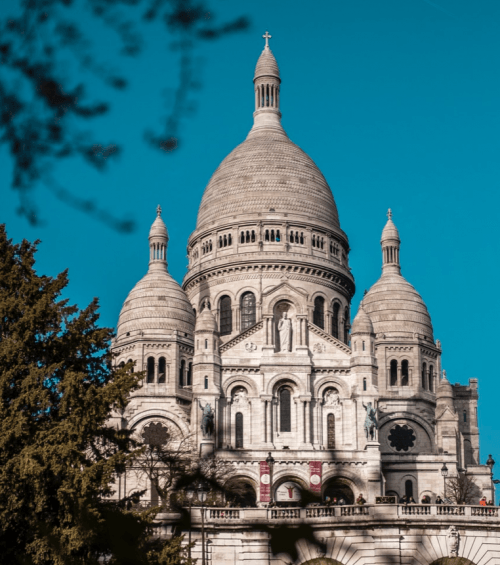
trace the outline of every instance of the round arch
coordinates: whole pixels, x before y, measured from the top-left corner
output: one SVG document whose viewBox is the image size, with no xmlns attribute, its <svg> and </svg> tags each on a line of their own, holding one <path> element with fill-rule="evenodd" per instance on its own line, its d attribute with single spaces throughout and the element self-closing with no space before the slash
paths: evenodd
<svg viewBox="0 0 500 565">
<path fill-rule="evenodd" d="M 319 296 L 323 298 L 325 302 L 325 312 L 331 302 L 331 300 L 323 290 L 318 290 L 308 297 L 309 303 L 310 306 L 314 306 L 314 300 Z"/>
<path fill-rule="evenodd" d="M 320 399 L 325 391 L 329 386 L 333 386 L 339 389 L 342 398 L 350 398 L 350 392 L 348 384 L 340 377 L 334 376 L 326 376 L 322 378 L 314 385 L 313 396 Z"/>
<path fill-rule="evenodd" d="M 345 468 L 338 470 L 334 468 L 332 469 L 328 469 L 323 475 L 323 486 L 327 485 L 329 481 L 336 479 L 341 479 L 348 482 L 355 495 L 359 494 L 361 492 L 367 495 L 367 491 L 368 491 L 366 482 L 360 477 L 353 472 Z"/>
<path fill-rule="evenodd" d="M 429 565 L 475 565 L 473 562 L 463 557 L 443 557 L 434 561 Z"/>
<path fill-rule="evenodd" d="M 234 507 L 257 507 L 257 487 L 254 480 L 244 475 L 238 475 L 231 478 L 225 483 L 225 496 L 229 503 Z"/>
<path fill-rule="evenodd" d="M 277 384 L 281 381 L 289 381 L 293 383 L 296 387 L 298 392 L 302 394 L 306 394 L 305 386 L 298 377 L 292 374 L 288 373 L 281 373 L 274 376 L 269 382 L 267 386 L 266 394 L 274 394 Z"/>
<path fill-rule="evenodd" d="M 165 410 L 157 409 L 153 409 L 141 412 L 132 417 L 127 423 L 128 429 L 132 430 L 137 427 L 140 422 L 144 420 L 158 419 L 172 422 L 181 432 L 184 437 L 188 436 L 190 432 L 189 428 L 185 422 L 175 415 Z"/>
<path fill-rule="evenodd" d="M 223 386 L 223 390 L 225 398 L 229 398 L 231 389 L 239 385 L 248 387 L 251 392 L 251 396 L 257 397 L 258 393 L 256 385 L 254 381 L 249 377 L 242 375 L 237 375 L 230 377 L 226 380 Z"/>
<path fill-rule="evenodd" d="M 237 291 L 235 295 L 235 299 L 239 305 L 240 303 L 241 305 L 241 299 L 243 295 L 247 292 L 251 292 L 255 295 L 256 299 L 259 297 L 259 291 L 258 289 L 248 285 L 249 286 L 244 286 Z"/>
<path fill-rule="evenodd" d="M 430 444 L 433 450 L 435 449 L 435 441 L 434 434 L 430 426 L 425 419 L 418 415 L 413 413 L 401 411 L 389 414 L 380 419 L 379 424 L 379 433 L 385 425 L 393 420 L 395 422 L 400 419 L 413 421 L 422 427 L 426 433 L 430 442 Z"/>
<path fill-rule="evenodd" d="M 221 290 L 216 294 L 214 295 L 212 299 L 211 306 L 212 311 L 217 311 L 219 307 L 219 303 L 221 298 L 224 296 L 228 296 L 230 297 L 232 302 L 232 306 L 234 306 L 235 302 L 235 295 L 230 290 L 225 287 L 225 288 Z"/>
<path fill-rule="evenodd" d="M 334 559 L 323 557 L 318 557 L 320 558 L 315 558 L 301 563 L 301 565 L 343 565 L 342 563 Z"/>
<path fill-rule="evenodd" d="M 281 301 L 290 303 L 294 307 L 297 314 L 305 314 L 302 302 L 306 302 L 304 301 L 298 300 L 299 296 L 290 297 L 290 294 L 280 293 L 272 299 L 266 306 L 266 313 L 273 314 L 276 306 Z M 305 300 L 307 298 L 307 294 L 304 297 Z M 295 293 L 297 289 L 293 289 Z"/>
</svg>

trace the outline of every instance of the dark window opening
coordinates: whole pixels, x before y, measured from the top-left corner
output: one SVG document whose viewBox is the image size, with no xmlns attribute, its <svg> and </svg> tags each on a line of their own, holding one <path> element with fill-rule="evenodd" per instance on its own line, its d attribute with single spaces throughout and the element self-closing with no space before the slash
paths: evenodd
<svg viewBox="0 0 500 565">
<path fill-rule="evenodd" d="M 427 389 L 426 376 L 426 363 L 423 363 L 422 370 L 422 376 L 421 374 L 422 381 L 421 383 L 422 389 L 426 390 Z"/>
<path fill-rule="evenodd" d="M 339 339 L 339 318 L 340 304 L 338 303 L 334 303 L 333 307 L 332 326 L 332 333 L 333 337 Z"/>
<path fill-rule="evenodd" d="M 344 314 L 345 321 L 344 322 L 344 343 L 347 344 L 349 343 L 349 311 L 346 307 Z"/>
<path fill-rule="evenodd" d="M 232 334 L 232 317 L 231 298 L 228 296 L 223 296 L 220 300 L 220 336 Z"/>
<path fill-rule="evenodd" d="M 166 361 L 164 357 L 161 357 L 159 360 L 158 379 L 158 383 L 161 384 L 165 384 L 166 380 Z"/>
<path fill-rule="evenodd" d="M 335 418 L 334 414 L 329 413 L 327 419 L 327 449 L 335 449 Z"/>
<path fill-rule="evenodd" d="M 235 418 L 235 447 L 238 448 L 243 448 L 243 415 L 241 412 L 237 412 Z"/>
<path fill-rule="evenodd" d="M 290 389 L 285 388 L 280 391 L 279 399 L 280 401 L 280 432 L 291 432 L 291 398 Z"/>
<path fill-rule="evenodd" d="M 188 364 L 187 381 L 187 386 L 191 386 L 192 384 L 192 363 L 190 363 Z"/>
<path fill-rule="evenodd" d="M 133 361 L 134 360 L 130 359 L 126 362 L 129 363 L 133 363 Z M 134 371 L 134 367 L 132 366 L 130 370 L 132 374 Z"/>
<path fill-rule="evenodd" d="M 208 389 L 208 376 L 205 376 L 204 381 L 204 388 L 207 389 Z"/>
<path fill-rule="evenodd" d="M 432 392 L 433 392 L 434 388 L 434 380 L 433 365 L 429 366 L 429 391 Z"/>
<path fill-rule="evenodd" d="M 315 298 L 314 304 L 313 319 L 314 324 L 324 330 L 324 298 L 320 296 Z"/>
<path fill-rule="evenodd" d="M 280 230 L 276 230 L 276 242 L 280 242 L 281 240 L 280 234 Z"/>
<path fill-rule="evenodd" d="M 405 494 L 408 499 L 411 497 L 413 497 L 413 482 L 410 480 L 406 480 L 405 483 Z"/>
<path fill-rule="evenodd" d="M 184 386 L 184 382 L 185 364 L 185 360 L 181 360 L 181 362 L 179 370 L 179 386 L 182 387 Z"/>
<path fill-rule="evenodd" d="M 365 377 L 363 380 L 363 391 L 366 391 L 367 389 L 367 382 Z"/>
<path fill-rule="evenodd" d="M 241 330 L 243 331 L 253 326 L 256 322 L 256 302 L 255 295 L 251 292 L 247 292 L 242 295 L 241 301 Z"/>
<path fill-rule="evenodd" d="M 149 357 L 147 361 L 147 384 L 154 383 L 155 362 L 153 357 Z"/>
<path fill-rule="evenodd" d="M 268 241 L 266 242 L 270 241 L 269 236 L 269 230 L 266 229 L 265 234 L 265 241 Z"/>
<path fill-rule="evenodd" d="M 397 376 L 398 363 L 396 360 L 392 360 L 390 364 L 390 386 L 397 386 L 397 382 L 398 374 Z"/>
<path fill-rule="evenodd" d="M 403 360 L 402 362 L 401 371 L 401 386 L 408 386 L 409 384 L 409 364 L 407 360 Z"/>
</svg>

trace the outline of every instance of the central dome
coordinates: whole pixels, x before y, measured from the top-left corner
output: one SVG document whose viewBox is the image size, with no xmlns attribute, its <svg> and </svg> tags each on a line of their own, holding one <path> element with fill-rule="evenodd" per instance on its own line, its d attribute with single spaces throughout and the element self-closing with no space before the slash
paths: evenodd
<svg viewBox="0 0 500 565">
<path fill-rule="evenodd" d="M 197 231 L 226 223 L 235 219 L 266 215 L 270 213 L 287 214 L 292 218 L 322 224 L 327 228 L 340 230 L 338 214 L 331 190 L 322 174 L 310 157 L 289 139 L 281 125 L 280 98 L 280 88 L 281 80 L 276 60 L 267 43 L 257 63 L 254 76 L 255 105 L 254 124 L 246 140 L 237 147 L 223 160 L 206 187 L 198 213 Z"/>
<path fill-rule="evenodd" d="M 205 190 L 199 210 L 197 224 L 197 230 L 206 228 L 215 222 L 219 223 L 241 215 L 248 216 L 260 213 L 265 214 L 270 212 L 285 213 L 322 222 L 333 228 L 340 228 L 338 214 L 331 190 L 322 174 L 311 158 L 288 138 L 285 133 L 269 129 L 263 129 L 253 133 L 227 156 L 215 172 Z"/>
</svg>

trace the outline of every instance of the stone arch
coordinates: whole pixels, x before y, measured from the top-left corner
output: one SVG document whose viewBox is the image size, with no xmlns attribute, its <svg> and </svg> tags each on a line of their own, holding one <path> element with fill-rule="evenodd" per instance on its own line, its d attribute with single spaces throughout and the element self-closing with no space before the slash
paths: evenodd
<svg viewBox="0 0 500 565">
<path fill-rule="evenodd" d="M 476 565 L 471 561 L 463 557 L 442 557 L 432 562 L 430 565 Z"/>
<path fill-rule="evenodd" d="M 303 296 L 299 296 L 297 289 L 292 289 L 290 286 L 286 285 L 287 291 L 291 289 L 293 293 L 292 295 L 288 292 L 281 292 L 271 299 L 267 305 L 266 311 L 270 314 L 273 313 L 275 308 L 278 303 L 282 301 L 291 303 L 294 307 L 297 314 L 305 314 L 305 309 L 302 303 L 305 303 L 307 299 L 307 293 Z"/>
<path fill-rule="evenodd" d="M 343 565 L 342 563 L 334 559 L 323 557 L 318 557 L 320 558 L 315 558 L 301 563 L 301 565 Z"/>
<path fill-rule="evenodd" d="M 325 501 L 327 497 L 332 501 L 334 497 L 338 499 L 343 498 L 347 505 L 354 505 L 356 497 L 359 492 L 363 492 L 361 489 L 358 493 L 354 484 L 351 480 L 341 476 L 333 476 L 323 482 L 322 489 L 322 497 Z M 365 497 L 367 493 L 363 493 Z"/>
<path fill-rule="evenodd" d="M 435 446 L 434 431 L 428 422 L 423 418 L 417 414 L 412 413 L 408 412 L 395 412 L 381 418 L 379 422 L 379 431 L 381 431 L 384 426 L 392 421 L 396 423 L 397 420 L 411 420 L 423 428 L 427 435 L 432 449 L 434 452 Z"/>
<path fill-rule="evenodd" d="M 341 479 L 346 481 L 351 487 L 353 491 L 356 497 L 361 491 L 365 496 L 368 494 L 367 482 L 355 473 L 345 468 L 339 469 L 333 468 L 327 470 L 323 474 L 323 489 L 328 482 L 334 479 Z"/>
<path fill-rule="evenodd" d="M 314 385 L 313 394 L 315 398 L 321 399 L 326 389 L 330 386 L 337 388 L 341 394 L 342 398 L 350 398 L 350 388 L 348 384 L 341 377 L 337 376 L 326 376 L 317 381 Z"/>
<path fill-rule="evenodd" d="M 258 392 L 256 384 L 253 379 L 247 376 L 241 375 L 236 375 L 228 378 L 224 383 L 223 388 L 224 396 L 228 399 L 231 395 L 231 390 L 236 386 L 246 386 L 251 392 L 251 396 L 258 396 Z"/>
<path fill-rule="evenodd" d="M 214 313 L 219 309 L 219 303 L 220 299 L 224 296 L 230 296 L 233 307 L 235 303 L 235 297 L 234 293 L 225 286 L 225 287 L 217 292 L 210 300 L 209 296 L 209 302 L 211 299 L 211 308 Z"/>
<path fill-rule="evenodd" d="M 290 381 L 295 385 L 297 392 L 304 394 L 306 393 L 305 386 L 297 376 L 290 373 L 281 373 L 274 376 L 269 382 L 267 387 L 266 394 L 274 394 L 280 381 Z"/>
<path fill-rule="evenodd" d="M 273 479 L 273 483 L 272 487 L 275 491 L 282 483 L 289 481 L 296 482 L 306 491 L 309 487 L 309 469 L 307 472 L 301 469 L 297 468 L 292 470 L 288 468 L 280 470 L 274 467 L 272 481 Z"/>
<path fill-rule="evenodd" d="M 235 300 L 237 301 L 238 305 L 240 305 L 242 296 L 247 292 L 252 292 L 256 297 L 257 300 L 259 296 L 259 292 L 258 288 L 250 286 L 251 285 L 246 285 L 238 289 L 235 295 Z"/>
<path fill-rule="evenodd" d="M 332 301 L 328 296 L 323 290 L 318 290 L 308 297 L 308 298 L 310 305 L 310 306 L 314 306 L 314 300 L 319 296 L 323 298 L 325 302 L 325 314 Z"/>
<path fill-rule="evenodd" d="M 257 494 L 258 490 L 256 481 L 254 479 L 242 474 L 237 474 L 239 475 L 230 478 L 225 484 L 226 494 L 226 498 L 232 506 L 240 506 L 244 507 L 246 506 L 255 507 L 257 502 Z"/>
<path fill-rule="evenodd" d="M 137 413 L 128 422 L 128 430 L 133 430 L 138 429 L 138 424 L 143 421 L 145 426 L 145 421 L 153 419 L 164 420 L 173 424 L 179 429 L 183 437 L 187 437 L 190 432 L 189 428 L 186 422 L 176 415 L 165 410 L 159 409 L 152 409 Z"/>
</svg>

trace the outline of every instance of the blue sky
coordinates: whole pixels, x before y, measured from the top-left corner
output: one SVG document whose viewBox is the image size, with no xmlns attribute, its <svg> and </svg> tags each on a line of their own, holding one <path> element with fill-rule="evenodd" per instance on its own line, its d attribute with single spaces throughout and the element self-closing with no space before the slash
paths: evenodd
<svg viewBox="0 0 500 565">
<path fill-rule="evenodd" d="M 70 284 L 67 295 L 82 308 L 96 295 L 101 301 L 102 323 L 114 327 L 127 293 L 147 270 L 148 254 L 147 234 L 159 203 L 170 234 L 168 257 L 170 271 L 180 283 L 185 273 L 187 240 L 195 225 L 198 205 L 208 180 L 222 159 L 245 137 L 252 124 L 254 66 L 263 47 L 266 28 L 272 34 L 271 47 L 279 63 L 282 79 L 281 100 L 284 126 L 290 138 L 312 157 L 330 184 L 352 249 L 350 259 L 358 290 L 352 304 L 354 313 L 364 292 L 379 278 L 381 265 L 380 236 L 390 206 L 400 233 L 402 273 L 424 297 L 443 348 L 443 365 L 451 382 L 467 383 L 469 378 L 479 378 L 480 404 L 481 458 L 484 463 L 490 452 L 500 462 L 495 440 L 500 431 L 496 410 L 498 330 L 500 311 L 496 295 L 500 280 L 498 219 L 499 199 L 500 2 L 493 0 L 364 0 L 305 2 L 297 0 L 283 2 L 214 0 L 211 5 L 221 21 L 246 13 L 253 22 L 250 30 L 198 48 L 200 88 L 191 95 L 195 110 L 183 120 L 180 150 L 166 155 L 148 147 L 143 140 L 144 129 L 161 129 L 160 119 L 169 112 L 161 91 L 176 86 L 178 64 L 168 45 L 171 39 L 159 24 L 148 29 L 143 56 L 129 59 L 118 56 L 118 44 L 82 9 L 78 19 L 97 41 L 100 60 L 120 68 L 131 83 L 128 89 L 117 94 L 93 79 L 92 94 L 111 101 L 111 112 L 91 124 L 105 141 L 117 141 L 125 145 L 121 157 L 104 173 L 94 172 L 77 159 L 59 164 L 53 173 L 58 182 L 77 195 L 90 198 L 119 217 L 132 217 L 138 225 L 135 232 L 126 236 L 64 205 L 42 187 L 32 193 L 45 225 L 33 228 L 16 214 L 17 200 L 9 185 L 11 166 L 6 150 L 0 149 L 0 216 L 13 240 L 41 238 L 38 271 L 52 275 L 69 267 Z"/>
</svg>

